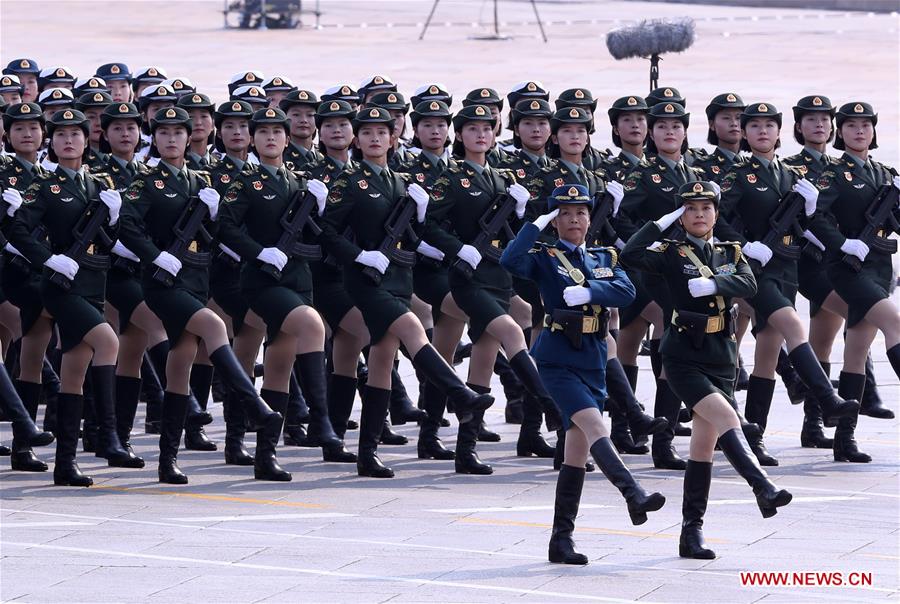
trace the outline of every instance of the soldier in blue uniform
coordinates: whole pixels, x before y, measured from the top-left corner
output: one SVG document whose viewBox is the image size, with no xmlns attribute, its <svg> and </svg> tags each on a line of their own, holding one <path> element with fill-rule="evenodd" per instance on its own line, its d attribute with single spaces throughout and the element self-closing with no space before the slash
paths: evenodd
<svg viewBox="0 0 900 604">
<path fill-rule="evenodd" d="M 716 554 L 704 546 L 702 525 L 708 499 L 714 447 L 717 441 L 729 462 L 752 487 L 763 517 L 770 517 L 793 498 L 789 492 L 779 489 L 771 482 L 750 451 L 734 407 L 733 392 L 737 349 L 734 333 L 733 297 L 751 298 L 756 292 L 756 281 L 738 243 L 713 242 L 713 230 L 718 214 L 719 193 L 714 183 L 701 181 L 682 183 L 674 197 L 681 207 L 647 223 L 630 238 L 622 253 L 623 260 L 632 266 L 663 280 L 670 290 L 672 307 L 666 322 L 670 323 L 663 336 L 661 346 L 662 362 L 672 390 L 692 412 L 693 422 L 689 457 L 684 478 L 683 519 L 679 547 L 680 557 L 712 559 Z M 685 239 L 662 239 L 662 235 L 680 219 Z"/>
<path fill-rule="evenodd" d="M 585 241 L 593 199 L 585 185 L 565 184 L 554 189 L 548 200 L 548 213 L 525 225 L 500 257 L 502 266 L 517 276 L 538 282 L 546 313 L 544 326 L 532 349 L 542 380 L 559 408 L 566 429 L 565 458 L 558 477 L 553 527 L 549 548 L 549 560 L 556 563 L 587 564 L 588 557 L 575 551 L 572 537 L 585 477 L 585 464 L 590 453 L 610 482 L 625 496 L 632 524 L 646 523 L 648 512 L 659 510 L 665 504 L 665 497 L 658 493 L 647 494 L 635 480 L 616 452 L 601 412 L 606 395 L 605 379 L 606 343 L 609 307 L 625 306 L 634 298 L 635 290 L 626 274 L 617 264 L 615 250 L 608 248 L 586 248 Z M 556 243 L 535 245 L 541 232 L 552 221 L 560 236 Z"/>
</svg>

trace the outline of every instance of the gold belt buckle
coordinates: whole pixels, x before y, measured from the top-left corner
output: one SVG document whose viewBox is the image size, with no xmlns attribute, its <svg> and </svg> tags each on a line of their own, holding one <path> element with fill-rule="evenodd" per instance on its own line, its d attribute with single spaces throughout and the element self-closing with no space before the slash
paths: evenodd
<svg viewBox="0 0 900 604">
<path fill-rule="evenodd" d="M 197 251 L 198 253 L 198 242 L 195 240 L 191 241 L 191 242 L 188 247 L 188 251 L 196 253 Z"/>
<path fill-rule="evenodd" d="M 402 249 L 402 242 L 398 241 L 396 244 L 396 249 Z"/>
<path fill-rule="evenodd" d="M 879 229 L 876 234 L 878 237 L 883 238 L 887 238 L 888 236 L 885 230 L 886 229 Z"/>
<path fill-rule="evenodd" d="M 709 317 L 707 322 L 706 333 L 716 333 L 724 329 L 724 317 L 721 315 L 716 315 L 718 316 Z"/>
<path fill-rule="evenodd" d="M 494 247 L 499 249 L 500 247 L 500 240 L 498 239 L 496 239 L 491 241 L 491 245 Z"/>
<path fill-rule="evenodd" d="M 95 245 L 90 243 L 86 250 L 86 254 L 89 255 L 94 255 L 95 253 Z"/>
<path fill-rule="evenodd" d="M 791 245 L 793 240 L 792 236 L 791 235 L 787 235 L 783 237 L 783 243 L 786 245 Z"/>
<path fill-rule="evenodd" d="M 599 329 L 599 319 L 595 316 L 584 316 L 583 319 L 582 332 L 587 334 L 592 333 L 596 333 Z"/>
</svg>

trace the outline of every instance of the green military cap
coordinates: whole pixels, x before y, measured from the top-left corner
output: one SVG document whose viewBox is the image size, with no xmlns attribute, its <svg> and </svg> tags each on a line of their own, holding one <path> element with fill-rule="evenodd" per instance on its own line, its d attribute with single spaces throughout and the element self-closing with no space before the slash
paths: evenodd
<svg viewBox="0 0 900 604">
<path fill-rule="evenodd" d="M 38 77 L 38 84 L 41 89 L 48 87 L 53 87 L 58 84 L 65 84 L 74 85 L 76 78 L 71 71 L 66 67 L 59 66 L 47 68 L 41 71 Z"/>
<path fill-rule="evenodd" d="M 3 114 L 3 120 L 4 130 L 8 133 L 14 121 L 39 121 L 43 126 L 45 119 L 41 108 L 37 103 L 31 102 L 21 103 L 8 105 Z"/>
<path fill-rule="evenodd" d="M 75 99 L 71 90 L 63 88 L 51 88 L 45 90 L 39 95 L 38 102 L 42 108 L 54 106 L 74 106 Z"/>
<path fill-rule="evenodd" d="M 390 114 L 388 110 L 380 106 L 370 106 L 358 111 L 352 122 L 353 131 L 356 135 L 362 126 L 373 124 L 387 124 L 392 132 L 394 127 L 394 119 Z"/>
<path fill-rule="evenodd" d="M 504 101 L 494 89 L 490 88 L 478 88 L 469 92 L 463 100 L 462 103 L 464 107 L 478 104 L 488 106 L 495 106 L 502 111 L 504 105 Z"/>
<path fill-rule="evenodd" d="M 440 101 L 444 103 L 449 107 L 452 103 L 453 98 L 444 85 L 439 83 L 433 83 L 429 84 L 423 84 L 416 89 L 410 99 L 412 106 L 417 107 L 422 101 Z"/>
<path fill-rule="evenodd" d="M 101 128 L 105 130 L 114 120 L 126 119 L 136 121 L 139 126 L 142 122 L 141 115 L 136 105 L 132 103 L 121 103 L 117 104 L 113 103 L 106 107 L 100 117 L 101 124 Z"/>
<path fill-rule="evenodd" d="M 564 184 L 553 189 L 552 194 L 547 198 L 548 207 L 548 211 L 552 211 L 563 205 L 571 205 L 582 204 L 592 208 L 593 204 L 593 199 L 587 187 L 580 184 Z"/>
<path fill-rule="evenodd" d="M 230 95 L 233 95 L 238 88 L 245 86 L 261 86 L 265 80 L 265 77 L 261 71 L 251 70 L 250 71 L 242 72 L 235 74 L 230 80 L 228 84 L 228 90 Z"/>
<path fill-rule="evenodd" d="M 230 100 L 219 105 L 214 114 L 215 125 L 217 129 L 221 127 L 221 123 L 227 118 L 241 118 L 249 120 L 253 114 L 253 109 L 251 105 L 245 101 L 235 100 Z"/>
<path fill-rule="evenodd" d="M 284 128 L 286 133 L 290 130 L 289 121 L 285 113 L 279 109 L 270 107 L 256 110 L 250 119 L 249 128 L 251 136 L 255 133 L 256 128 L 260 125 L 267 124 L 280 125 Z"/>
<path fill-rule="evenodd" d="M 414 129 L 422 119 L 426 118 L 435 117 L 444 119 L 449 125 L 452 120 L 452 114 L 447 104 L 442 101 L 436 100 L 426 101 L 421 102 L 416 105 L 410 116 Z"/>
<path fill-rule="evenodd" d="M 859 102 L 855 101 L 844 104 L 837 110 L 836 115 L 837 128 L 840 128 L 845 120 L 851 118 L 870 118 L 874 125 L 877 125 L 878 115 L 874 110 L 873 106 L 866 102 Z"/>
<path fill-rule="evenodd" d="M 648 126 L 652 128 L 655 122 L 659 119 L 677 119 L 682 122 L 685 128 L 689 127 L 690 113 L 686 112 L 684 107 L 680 104 L 672 102 L 664 102 L 655 104 L 651 107 L 647 115 Z"/>
<path fill-rule="evenodd" d="M 77 98 L 89 93 L 104 92 L 109 92 L 109 88 L 105 80 L 97 76 L 93 76 L 89 78 L 79 78 L 76 82 L 73 88 L 73 95 Z"/>
<path fill-rule="evenodd" d="M 401 111 L 405 113 L 409 111 L 409 103 L 407 103 L 404 96 L 397 92 L 379 92 L 371 98 L 367 106 L 378 106 L 383 107 L 391 111 Z"/>
<path fill-rule="evenodd" d="M 55 128 L 65 126 L 76 126 L 82 129 L 87 136 L 90 130 L 90 125 L 88 120 L 85 115 L 81 111 L 74 109 L 66 109 L 61 111 L 57 111 L 46 123 L 48 134 L 52 138 Z"/>
<path fill-rule="evenodd" d="M 297 89 L 291 80 L 284 76 L 273 76 L 263 82 L 262 87 L 267 93 L 272 92 L 280 91 L 289 92 Z"/>
<path fill-rule="evenodd" d="M 560 127 L 566 124 L 584 124 L 589 132 L 593 126 L 593 119 L 590 113 L 581 107 L 569 107 L 557 110 L 550 119 L 551 131 L 555 135 Z"/>
<path fill-rule="evenodd" d="M 452 123 L 456 131 L 460 131 L 466 123 L 473 121 L 483 121 L 491 123 L 492 127 L 496 127 L 496 121 L 489 107 L 485 105 L 476 104 L 463 107 L 452 119 Z"/>
<path fill-rule="evenodd" d="M 184 109 L 179 107 L 168 107 L 157 111 L 150 121 L 150 125 L 151 135 L 159 126 L 166 125 L 179 125 L 185 127 L 190 135 L 192 128 L 192 119 Z"/>
<path fill-rule="evenodd" d="M 164 69 L 154 66 L 147 66 L 136 71 L 131 81 L 133 89 L 137 89 L 138 86 L 145 84 L 159 84 L 167 79 L 167 74 Z"/>
<path fill-rule="evenodd" d="M 352 104 L 359 104 L 359 97 L 358 92 L 348 85 L 344 84 L 339 84 L 327 89 L 320 99 L 323 101 L 338 100 L 342 100 Z"/>
<path fill-rule="evenodd" d="M 750 119 L 757 118 L 770 118 L 777 122 L 779 129 L 782 124 L 782 115 L 772 103 L 754 103 L 747 106 L 743 111 L 740 118 L 741 127 L 744 128 L 746 124 Z"/>
<path fill-rule="evenodd" d="M 317 129 L 321 127 L 322 122 L 327 118 L 344 117 L 348 119 L 352 122 L 356 116 L 356 111 L 347 101 L 334 100 L 322 103 L 317 108 L 315 116 L 315 122 Z"/>
<path fill-rule="evenodd" d="M 714 97 L 707 106 L 705 110 L 708 120 L 713 120 L 719 111 L 727 108 L 744 109 L 746 105 L 740 96 L 735 93 L 728 92 L 720 94 Z"/>
<path fill-rule="evenodd" d="M 127 65 L 123 63 L 107 63 L 97 68 L 95 75 L 107 81 L 120 80 L 131 81 L 132 75 Z"/>
<path fill-rule="evenodd" d="M 827 96 L 819 95 L 812 95 L 801 98 L 793 108 L 792 107 L 795 122 L 799 122 L 804 113 L 811 112 L 826 111 L 833 117 L 835 114 L 835 109 L 830 100 Z"/>
<path fill-rule="evenodd" d="M 112 97 L 106 92 L 90 92 L 79 96 L 74 106 L 74 107 L 80 111 L 90 107 L 102 107 L 104 108 L 113 103 Z"/>
<path fill-rule="evenodd" d="M 644 113 L 649 112 L 649 107 L 643 97 L 635 95 L 618 98 L 608 110 L 608 114 L 611 125 L 615 126 L 619 116 L 622 113 L 636 111 Z"/>
<path fill-rule="evenodd" d="M 252 85 L 247 85 L 236 88 L 231 95 L 231 99 L 245 101 L 258 108 L 262 108 L 268 106 L 268 101 L 263 87 Z"/>
<path fill-rule="evenodd" d="M 555 105 L 556 109 L 560 109 L 573 106 L 580 107 L 589 108 L 592 113 L 596 110 L 597 102 L 593 97 L 590 91 L 585 88 L 573 88 L 562 91 L 555 101 Z"/>
<path fill-rule="evenodd" d="M 360 104 L 365 103 L 366 96 L 371 93 L 386 91 L 397 92 L 397 85 L 393 82 L 391 77 L 386 75 L 374 75 L 362 81 L 357 90 Z"/>
<path fill-rule="evenodd" d="M 179 98 L 176 104 L 177 106 L 189 111 L 193 109 L 203 109 L 213 113 L 215 108 L 214 104 L 206 94 L 196 93 L 185 95 Z"/>
<path fill-rule="evenodd" d="M 163 83 L 169 86 L 179 98 L 184 95 L 196 92 L 196 88 L 188 78 L 184 77 L 177 77 L 165 80 Z"/>
<path fill-rule="evenodd" d="M 141 111 L 145 111 L 151 103 L 166 102 L 170 102 L 174 104 L 178 99 L 173 90 L 164 84 L 160 84 L 148 87 L 143 90 L 138 100 L 138 106 Z"/>
<path fill-rule="evenodd" d="M 551 119 L 554 113 L 548 102 L 542 99 L 522 99 L 515 107 L 512 112 L 512 122 L 517 125 L 520 120 L 526 117 L 535 117 Z"/>
<path fill-rule="evenodd" d="M 316 94 L 308 90 L 300 89 L 295 89 L 288 93 L 279 103 L 279 108 L 286 112 L 292 105 L 309 105 L 318 108 L 320 102 Z"/>
<path fill-rule="evenodd" d="M 0 93 L 11 93 L 16 92 L 21 95 L 24 90 L 24 88 L 18 76 L 14 74 L 7 74 L 0 77 Z"/>
<path fill-rule="evenodd" d="M 712 183 L 705 181 L 686 182 L 680 186 L 676 196 L 684 203 L 699 201 L 708 201 L 713 203 L 717 208 L 719 203 L 720 197 Z"/>
<path fill-rule="evenodd" d="M 33 59 L 25 58 L 20 58 L 11 60 L 2 71 L 3 74 L 13 74 L 28 73 L 38 76 L 41 70 L 38 65 Z"/>
<path fill-rule="evenodd" d="M 656 104 L 661 102 L 670 103 L 677 103 L 686 108 L 686 100 L 680 93 L 678 90 L 672 87 L 660 87 L 651 91 L 649 95 L 645 99 L 648 106 L 651 107 Z"/>
</svg>

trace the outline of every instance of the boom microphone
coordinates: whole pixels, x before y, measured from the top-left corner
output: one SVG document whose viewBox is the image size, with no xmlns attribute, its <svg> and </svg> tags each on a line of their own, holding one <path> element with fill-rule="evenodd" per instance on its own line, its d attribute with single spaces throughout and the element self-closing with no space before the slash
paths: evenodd
<svg viewBox="0 0 900 604">
<path fill-rule="evenodd" d="M 637 57 L 649 58 L 651 62 L 650 87 L 651 91 L 658 86 L 658 64 L 661 54 L 672 52 L 682 52 L 693 44 L 695 36 L 695 21 L 689 17 L 674 19 L 655 19 L 642 21 L 636 25 L 611 30 L 606 37 L 607 49 L 616 60 Z"/>
</svg>

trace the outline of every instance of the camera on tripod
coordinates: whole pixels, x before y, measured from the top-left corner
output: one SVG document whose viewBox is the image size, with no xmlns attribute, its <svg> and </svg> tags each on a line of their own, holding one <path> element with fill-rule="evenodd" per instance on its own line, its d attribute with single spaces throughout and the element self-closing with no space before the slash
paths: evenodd
<svg viewBox="0 0 900 604">
<path fill-rule="evenodd" d="M 301 23 L 301 0 L 233 0 L 228 3 L 224 12 L 226 27 L 238 27 L 244 29 L 290 29 L 298 27 Z M 232 25 L 229 21 L 229 15 L 236 15 L 238 25 Z"/>
</svg>

